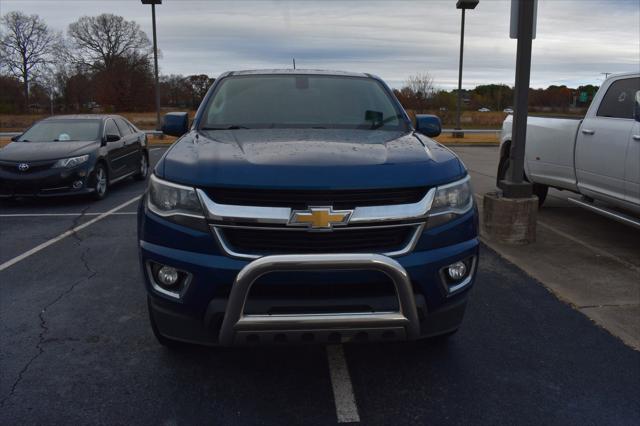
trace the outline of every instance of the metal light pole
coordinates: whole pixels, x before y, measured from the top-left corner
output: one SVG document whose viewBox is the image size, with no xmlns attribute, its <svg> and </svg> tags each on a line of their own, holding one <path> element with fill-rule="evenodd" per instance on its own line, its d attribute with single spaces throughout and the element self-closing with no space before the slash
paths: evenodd
<svg viewBox="0 0 640 426">
<path fill-rule="evenodd" d="M 456 122 L 455 130 L 461 130 L 461 125 L 460 121 L 461 111 L 462 95 L 461 91 L 462 79 L 463 59 L 464 39 L 465 13 L 467 9 L 474 9 L 480 1 L 478 0 L 458 0 L 455 7 L 462 10 L 461 17 L 461 34 L 460 43 L 459 66 L 457 101 Z M 465 133 L 459 132 L 454 132 L 454 137 L 463 137 Z"/>
<path fill-rule="evenodd" d="M 484 236 L 495 242 L 511 245 L 529 244 L 536 241 L 537 214 L 539 202 L 538 197 L 533 196 L 532 185 L 524 179 L 524 163 L 527 123 L 532 41 L 535 36 L 535 20 L 537 0 L 512 0 L 510 38 L 517 38 L 516 73 L 514 96 L 514 112 L 512 130 L 512 143 L 509 155 L 509 169 L 504 179 L 497 183 L 501 191 L 493 191 L 483 195 L 483 211 L 481 225 Z"/>
<path fill-rule="evenodd" d="M 510 170 L 505 180 L 499 182 L 499 186 L 503 191 L 503 195 L 507 198 L 527 198 L 532 196 L 532 185 L 524 180 L 524 162 L 527 126 L 528 106 L 532 44 L 535 31 L 535 12 L 536 4 L 534 0 L 520 0 L 517 4 L 517 38 L 516 73 L 514 95 L 514 109 L 512 129 L 512 145 L 510 151 Z"/>
<path fill-rule="evenodd" d="M 155 98 L 156 108 L 156 130 L 161 130 L 160 109 L 160 95 L 159 90 L 158 67 L 157 48 L 156 25 L 156 21 L 155 8 L 156 4 L 161 5 L 163 0 L 141 0 L 142 4 L 150 4 L 152 8 L 152 17 L 153 39 L 154 62 L 155 84 Z"/>
</svg>

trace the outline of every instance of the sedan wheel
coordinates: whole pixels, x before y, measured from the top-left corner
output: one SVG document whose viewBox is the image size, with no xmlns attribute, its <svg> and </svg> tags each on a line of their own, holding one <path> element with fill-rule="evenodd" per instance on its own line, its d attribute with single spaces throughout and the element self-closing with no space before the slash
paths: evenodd
<svg viewBox="0 0 640 426">
<path fill-rule="evenodd" d="M 95 199 L 102 199 L 106 196 L 108 189 L 108 178 L 107 173 L 103 165 L 99 164 L 96 167 L 94 174 L 94 195 L 93 193 Z"/>
<path fill-rule="evenodd" d="M 143 180 L 147 178 L 149 168 L 147 155 L 143 154 L 140 161 L 139 168 L 138 172 L 134 176 L 136 180 Z"/>
</svg>

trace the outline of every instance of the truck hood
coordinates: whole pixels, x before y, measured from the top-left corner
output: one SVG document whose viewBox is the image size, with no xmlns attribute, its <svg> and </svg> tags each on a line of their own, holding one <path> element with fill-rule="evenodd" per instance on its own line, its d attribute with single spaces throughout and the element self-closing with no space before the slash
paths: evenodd
<svg viewBox="0 0 640 426">
<path fill-rule="evenodd" d="M 167 180 L 197 187 L 242 187 L 284 189 L 357 189 L 395 187 L 430 186 L 452 181 L 466 173 L 457 158 L 447 149 L 429 139 L 410 132 L 371 130 L 298 129 L 241 129 L 232 130 L 192 132 L 182 138 L 168 151 L 156 168 L 156 174 Z"/>
<path fill-rule="evenodd" d="M 59 142 L 12 142 L 0 150 L 0 160 L 9 161 L 31 161 L 54 160 L 87 153 L 93 149 L 98 147 L 99 143 L 95 141 L 90 141 L 84 142 L 80 141 L 66 142 L 63 141 Z"/>
</svg>

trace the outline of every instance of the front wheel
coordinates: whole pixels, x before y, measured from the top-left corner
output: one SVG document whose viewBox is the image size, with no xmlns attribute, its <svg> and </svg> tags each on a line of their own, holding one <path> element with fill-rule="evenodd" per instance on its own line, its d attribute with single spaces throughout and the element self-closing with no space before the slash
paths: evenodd
<svg viewBox="0 0 640 426">
<path fill-rule="evenodd" d="M 108 177 L 106 169 L 104 165 L 100 163 L 98 163 L 95 168 L 93 175 L 92 184 L 94 192 L 93 193 L 93 199 L 100 200 L 105 198 L 108 192 Z"/>
<path fill-rule="evenodd" d="M 180 350 L 189 347 L 189 344 L 172 339 L 164 336 L 159 330 L 154 317 L 150 299 L 148 296 L 147 300 L 147 304 L 150 324 L 153 334 L 157 341 L 163 346 L 170 350 Z"/>
<path fill-rule="evenodd" d="M 445 333 L 417 340 L 418 344 L 421 345 L 436 347 L 441 346 L 445 346 L 450 341 L 451 337 L 455 335 L 458 331 L 458 327 Z"/>
<path fill-rule="evenodd" d="M 143 152 L 140 161 L 137 173 L 133 176 L 137 180 L 145 180 L 148 174 L 149 167 L 147 154 Z"/>
<path fill-rule="evenodd" d="M 509 153 L 508 153 L 501 158 L 498 166 L 497 181 L 497 186 L 500 181 L 505 179 L 509 172 L 511 164 L 510 162 Z M 537 196 L 539 201 L 538 202 L 539 207 L 541 207 L 545 201 L 547 196 L 549 187 L 541 184 L 533 183 L 532 188 L 533 194 Z M 526 181 L 529 181 L 525 174 L 525 176 L 523 176 Z"/>
</svg>

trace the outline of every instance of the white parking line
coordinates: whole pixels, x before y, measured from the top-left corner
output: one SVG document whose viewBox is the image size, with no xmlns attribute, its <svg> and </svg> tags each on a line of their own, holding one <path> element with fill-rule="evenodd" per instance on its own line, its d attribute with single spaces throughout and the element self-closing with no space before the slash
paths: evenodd
<svg viewBox="0 0 640 426">
<path fill-rule="evenodd" d="M 0 214 L 0 217 L 8 217 L 6 218 L 15 217 L 62 217 L 71 216 L 97 216 L 102 215 L 109 212 L 97 212 L 83 213 L 79 212 L 77 213 L 27 213 L 5 214 Z M 110 215 L 136 215 L 138 212 L 115 212 Z"/>
<path fill-rule="evenodd" d="M 65 238 L 113 214 L 119 210 L 127 206 L 140 199 L 142 195 L 139 195 L 121 204 L 106 212 L 99 215 L 93 219 L 87 222 L 73 228 L 61 234 L 56 237 L 45 242 L 24 253 L 9 260 L 0 265 L 0 272 L 27 258 L 36 253 Z"/>
<path fill-rule="evenodd" d="M 356 422 L 360 422 L 360 419 L 351 381 L 342 345 L 328 345 L 326 348 L 335 403 L 337 419 L 339 423 Z"/>
<path fill-rule="evenodd" d="M 603 257 L 605 257 L 618 262 L 619 263 L 636 272 L 640 273 L 640 268 L 633 264 L 621 258 L 581 240 L 546 223 L 542 222 L 538 219 L 537 224 L 563 237 L 592 251 Z"/>
</svg>

